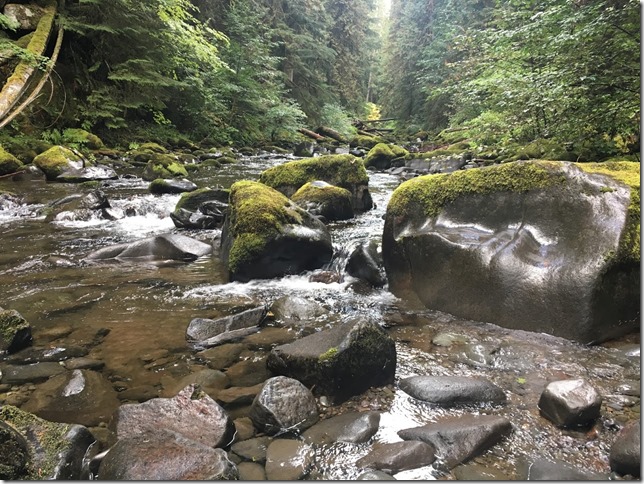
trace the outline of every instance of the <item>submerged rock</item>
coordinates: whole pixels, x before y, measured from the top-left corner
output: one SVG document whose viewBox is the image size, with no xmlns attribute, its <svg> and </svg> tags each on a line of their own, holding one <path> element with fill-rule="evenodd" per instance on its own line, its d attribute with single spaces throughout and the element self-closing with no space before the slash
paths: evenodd
<svg viewBox="0 0 644 484">
<path fill-rule="evenodd" d="M 373 386 L 381 386 L 393 382 L 396 365 L 396 351 L 394 342 L 377 324 L 365 319 L 358 318 L 338 325 L 333 328 L 315 333 L 289 344 L 278 346 L 271 351 L 267 361 L 268 368 L 275 373 L 289 376 L 298 379 L 307 385 L 315 388 L 316 393 L 334 397 L 341 400 L 360 393 Z"/>
<path fill-rule="evenodd" d="M 401 380 L 399 386 L 401 390 L 413 397 L 420 400 L 444 406 L 463 405 L 485 403 L 502 404 L 506 402 L 506 396 L 503 390 L 485 378 L 475 378 L 456 376 L 414 376 Z"/>
<path fill-rule="evenodd" d="M 397 433 L 403 440 L 419 440 L 432 445 L 436 450 L 436 455 L 446 467 L 450 469 L 479 455 L 498 443 L 512 432 L 512 425 L 506 418 L 489 415 L 466 415 L 461 417 L 453 417 L 442 419 L 437 422 L 414 428 L 401 430 Z"/>
<path fill-rule="evenodd" d="M 640 419 L 630 422 L 619 432 L 610 450 L 609 460 L 611 469 L 616 472 L 622 475 L 631 475 L 636 478 L 639 478 L 641 474 L 641 434 Z"/>
<path fill-rule="evenodd" d="M 195 191 L 198 187 L 194 183 L 186 179 L 163 179 L 159 178 L 152 181 L 149 186 L 150 192 L 154 194 L 175 194 Z"/>
<path fill-rule="evenodd" d="M 187 341 L 196 346 L 204 348 L 215 346 L 235 340 L 256 332 L 260 329 L 260 325 L 266 317 L 267 310 L 263 305 L 240 313 L 214 320 L 201 318 L 196 318 L 191 321 L 186 331 L 186 337 Z"/>
<path fill-rule="evenodd" d="M 279 192 L 259 183 L 248 181 L 236 182 L 231 188 L 230 201 L 230 213 L 223 227 L 221 253 L 222 259 L 229 271 L 231 280 L 246 281 L 253 279 L 264 279 L 284 276 L 318 268 L 330 261 L 333 253 L 333 248 L 329 232 L 323 223 L 296 205 Z"/>
<path fill-rule="evenodd" d="M 397 480 L 394 477 L 382 471 L 374 470 L 369 470 L 371 471 L 366 471 L 360 474 L 355 480 Z"/>
<path fill-rule="evenodd" d="M 430 445 L 424 442 L 418 441 L 402 441 L 404 442 L 386 443 L 377 443 L 367 455 L 356 462 L 356 466 L 360 468 L 367 468 L 384 471 L 388 473 L 395 473 L 406 470 L 414 469 L 432 464 L 435 460 L 435 449 Z"/>
<path fill-rule="evenodd" d="M 6 310 L 0 307 L 0 353 L 4 352 L 13 353 L 29 346 L 32 342 L 31 325 L 24 319 L 20 313 L 14 310 Z"/>
<path fill-rule="evenodd" d="M 159 428 L 121 438 L 115 445 L 111 447 L 99 467 L 98 478 L 104 480 L 233 480 L 238 478 L 238 471 L 234 464 L 228 460 L 226 452 L 189 438 L 177 432 L 170 430 Z"/>
<path fill-rule="evenodd" d="M 153 432 L 159 429 L 173 431 L 201 444 L 211 447 L 224 447 L 232 442 L 234 427 L 231 419 L 221 406 L 216 403 L 212 398 L 196 389 L 194 385 L 189 385 L 173 398 L 155 398 L 139 404 L 125 404 L 119 407 L 113 416 L 110 425 L 118 439 L 135 436 L 144 432 Z"/>
<path fill-rule="evenodd" d="M 587 469 L 580 469 L 573 466 L 566 462 L 558 460 L 551 460 L 537 457 L 535 458 L 528 458 L 519 463 L 518 468 L 519 479 L 524 480 L 559 481 L 577 481 L 600 480 L 608 480 L 608 476 L 597 473 Z"/>
<path fill-rule="evenodd" d="M 371 437 L 377 433 L 381 415 L 377 412 L 351 412 L 324 420 L 316 424 L 304 432 L 302 436 L 305 442 L 312 444 L 331 444 L 335 442 L 363 443 L 368 441 Z"/>
<path fill-rule="evenodd" d="M 88 479 L 83 473 L 84 458 L 93 456 L 90 446 L 95 442 L 95 438 L 87 428 L 80 425 L 75 425 L 51 422 L 10 405 L 3 405 L 0 409 L 0 421 L 10 427 L 21 436 L 14 439 L 16 445 L 1 446 L 3 451 L 0 455 L 0 463 L 7 459 L 11 459 L 11 470 L 20 471 L 20 475 L 11 477 L 2 476 L 7 479 L 45 480 L 71 480 Z M 22 457 L 26 448 L 28 461 L 25 468 L 21 466 Z M 5 468 L 0 464 L 0 472 L 11 472 Z"/>
<path fill-rule="evenodd" d="M 257 428 L 270 435 L 287 432 L 298 433 L 310 427 L 319 420 L 315 398 L 312 394 L 303 384 L 296 380 L 282 376 L 268 379 L 259 393 L 254 400 L 250 412 L 250 417 Z"/>
<path fill-rule="evenodd" d="M 548 333 L 587 343 L 603 341 L 639 327 L 640 296 L 639 163 L 623 162 L 593 166 L 563 162 L 525 161 L 447 174 L 423 176 L 404 183 L 396 189 L 388 205 L 383 238 L 383 258 L 391 291 L 398 296 L 417 298 L 428 307 L 463 317 L 516 329 Z M 613 175 L 587 173 L 593 170 Z"/>
<path fill-rule="evenodd" d="M 313 449 L 306 444 L 295 440 L 275 439 L 268 447 L 266 455 L 266 475 L 269 480 L 287 481 L 292 480 L 302 480 L 309 472 L 313 463 Z"/>
<path fill-rule="evenodd" d="M 210 245 L 188 237 L 176 234 L 165 234 L 128 243 L 120 244 L 100 249 L 89 254 L 85 259 L 89 261 L 107 260 L 111 259 L 124 260 L 165 261 L 163 260 L 194 261 L 199 257 L 211 253 L 212 249 Z"/>
<path fill-rule="evenodd" d="M 269 310 L 273 313 L 275 319 L 285 326 L 304 326 L 313 323 L 316 319 L 329 314 L 329 311 L 316 302 L 299 296 L 289 295 L 285 295 L 274 301 Z"/>
<path fill-rule="evenodd" d="M 592 385 L 582 379 L 575 379 L 550 382 L 540 396 L 538 404 L 541 414 L 560 427 L 573 427 L 587 424 L 599 418 L 602 400 L 601 396 Z"/>
</svg>

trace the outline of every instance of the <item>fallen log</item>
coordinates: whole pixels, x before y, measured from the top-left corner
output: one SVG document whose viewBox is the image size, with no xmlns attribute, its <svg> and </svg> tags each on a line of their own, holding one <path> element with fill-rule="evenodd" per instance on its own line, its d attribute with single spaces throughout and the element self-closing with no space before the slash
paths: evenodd
<svg viewBox="0 0 644 484">
<path fill-rule="evenodd" d="M 342 143 L 346 143 L 347 141 L 345 137 L 341 135 L 338 131 L 334 130 L 331 128 L 323 126 L 319 126 L 316 130 L 318 134 L 331 138 Z"/>
<path fill-rule="evenodd" d="M 313 131 L 303 128 L 301 128 L 297 131 L 304 135 L 310 138 L 317 140 L 323 140 L 325 137 Z"/>
</svg>

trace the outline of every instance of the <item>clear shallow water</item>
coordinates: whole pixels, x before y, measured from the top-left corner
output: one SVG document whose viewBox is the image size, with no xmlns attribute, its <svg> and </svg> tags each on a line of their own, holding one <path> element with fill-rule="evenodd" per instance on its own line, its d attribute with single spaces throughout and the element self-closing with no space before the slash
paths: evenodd
<svg viewBox="0 0 644 484">
<path fill-rule="evenodd" d="M 381 426 L 373 441 L 398 442 L 397 430 L 437 421 L 442 417 L 471 413 L 488 413 L 507 417 L 514 423 L 514 435 L 475 461 L 516 479 L 516 466 L 525 454 L 560 459 L 585 469 L 608 473 L 608 452 L 621 423 L 639 416 L 639 398 L 625 403 L 617 388 L 626 380 L 640 385 L 640 352 L 628 351 L 639 342 L 639 334 L 599 347 L 588 347 L 552 337 L 504 329 L 474 321 L 464 321 L 450 315 L 411 306 L 384 290 L 368 290 L 348 276 L 341 282 L 329 284 L 308 281 L 309 274 L 245 283 L 227 282 L 226 272 L 216 257 L 204 257 L 191 264 L 158 265 L 88 264 L 82 259 L 97 248 L 176 231 L 169 217 L 179 197 L 172 195 L 157 196 L 147 193 L 147 183 L 130 178 L 106 183 L 103 188 L 114 210 L 134 209 L 138 215 L 113 221 L 97 218 L 80 222 L 64 218 L 46 223 L 42 210 L 52 201 L 88 188 L 37 181 L 12 182 L 0 179 L 0 187 L 21 195 L 25 204 L 6 204 L 0 213 L 0 306 L 18 310 L 33 326 L 34 346 L 88 344 L 102 328 L 110 330 L 100 344 L 91 347 L 88 357 L 104 361 L 103 375 L 111 381 L 125 382 L 129 388 L 150 385 L 163 392 L 190 373 L 205 368 L 185 341 L 185 329 L 192 318 L 221 316 L 251 304 L 271 302 L 284 295 L 295 295 L 316 301 L 332 313 L 314 324 L 317 328 L 331 326 L 355 314 L 370 316 L 383 324 L 396 342 L 398 353 L 397 380 L 415 374 L 485 376 L 506 390 L 509 404 L 501 407 L 442 409 L 415 400 L 393 387 L 386 392 L 371 392 L 348 401 L 342 408 L 382 411 Z M 594 429 L 578 432 L 558 430 L 538 415 L 537 401 L 548 380 L 585 377 L 605 396 L 602 417 Z M 370 189 L 377 208 L 352 220 L 330 225 L 337 253 L 345 254 L 357 243 L 381 236 L 387 201 L 400 180 L 387 174 L 370 173 Z M 317 477 L 328 479 L 354 479 L 360 472 L 353 463 L 368 452 L 371 444 L 337 444 L 316 451 Z M 190 176 L 201 187 L 219 184 L 225 187 L 242 178 L 257 179 L 260 172 L 283 159 L 255 158 Z M 397 474 L 398 479 L 454 478 L 430 466 Z M 432 339 L 443 332 L 460 335 L 463 342 L 446 347 L 433 344 Z M 180 232 L 208 243 L 216 241 L 218 230 Z M 239 360 L 264 358 L 269 349 L 257 349 L 256 343 L 243 352 Z M 29 389 L 10 389 L 29 395 Z"/>
</svg>

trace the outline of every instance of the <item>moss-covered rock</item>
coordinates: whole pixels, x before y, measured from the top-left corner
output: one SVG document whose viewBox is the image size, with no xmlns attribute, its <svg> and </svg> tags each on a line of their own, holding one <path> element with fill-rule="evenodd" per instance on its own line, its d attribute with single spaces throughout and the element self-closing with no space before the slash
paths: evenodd
<svg viewBox="0 0 644 484">
<path fill-rule="evenodd" d="M 371 209 L 373 204 L 368 188 L 368 175 L 361 160 L 351 155 L 327 155 L 318 157 L 289 162 L 271 168 L 263 172 L 260 177 L 260 182 L 279 191 L 289 198 L 306 183 L 318 180 L 324 181 L 332 185 L 347 189 L 352 193 L 352 207 L 359 212 Z"/>
<path fill-rule="evenodd" d="M 14 173 L 18 171 L 23 167 L 23 163 L 10 153 L 5 150 L 1 145 L 0 147 L 0 176 L 9 174 Z"/>
<path fill-rule="evenodd" d="M 351 139 L 349 144 L 351 148 L 355 147 L 359 148 L 370 149 L 376 146 L 377 144 L 385 142 L 384 139 L 378 136 L 373 136 L 357 135 Z"/>
<path fill-rule="evenodd" d="M 67 148 L 60 146 L 55 146 L 35 157 L 33 161 L 34 165 L 44 172 L 47 180 L 54 180 L 65 171 L 72 169 L 82 169 L 84 165 L 83 160 L 77 155 Z"/>
<path fill-rule="evenodd" d="M 518 329 L 548 333 L 587 343 L 602 341 L 639 327 L 640 284 L 639 241 L 639 164 L 584 166 L 587 171 L 609 172 L 609 177 L 596 173 L 586 173 L 573 163 L 537 160 L 515 162 L 473 170 L 419 177 L 404 183 L 394 192 L 388 205 L 383 238 L 383 257 L 390 288 L 396 295 L 417 297 L 427 306 L 460 316 Z"/>
<path fill-rule="evenodd" d="M 184 178 L 188 176 L 187 171 L 184 166 L 171 156 L 169 155 L 159 154 L 153 153 L 146 166 L 143 173 L 142 178 L 148 181 L 152 181 L 159 178 Z"/>
<path fill-rule="evenodd" d="M 318 268 L 330 261 L 333 251 L 330 236 L 324 224 L 289 200 L 281 193 L 261 183 L 246 181 L 241 181 L 232 185 L 230 193 L 230 211 L 222 232 L 222 259 L 230 271 L 231 279 L 245 281 L 252 279 L 272 278 Z"/>
<path fill-rule="evenodd" d="M 0 352 L 5 351 L 11 353 L 22 349 L 30 345 L 32 341 L 31 327 L 29 323 L 23 318 L 21 314 L 14 310 L 5 310 L 0 307 Z"/>
<path fill-rule="evenodd" d="M 547 139 L 537 139 L 526 145 L 516 148 L 516 154 L 506 159 L 509 161 L 536 159 L 568 161 L 574 161 L 578 158 L 572 151 L 568 151 L 559 143 L 553 140 Z"/>
<path fill-rule="evenodd" d="M 367 167 L 372 166 L 378 169 L 385 169 L 389 168 L 393 165 L 395 166 L 396 161 L 402 161 L 409 155 L 408 151 L 396 145 L 390 145 L 383 143 L 379 143 L 372 148 L 364 159 L 364 163 Z"/>
<path fill-rule="evenodd" d="M 151 193 L 156 194 L 172 194 L 190 192 L 194 191 L 198 188 L 194 183 L 186 179 L 156 179 L 151 182 L 148 188 Z"/>
<path fill-rule="evenodd" d="M 47 480 L 51 479 L 70 480 L 77 480 L 82 478 L 82 469 L 85 457 L 90 457 L 96 453 L 89 450 L 95 439 L 88 429 L 79 425 L 66 424 L 47 421 L 11 405 L 5 405 L 0 408 L 0 420 L 18 432 L 25 439 L 29 454 L 29 459 L 24 474 L 19 478 L 26 480 Z"/>
<path fill-rule="evenodd" d="M 351 219 L 354 215 L 351 200 L 352 198 L 351 193 L 346 189 L 334 186 L 322 181 L 314 181 L 304 185 L 291 197 L 293 201 L 313 215 L 321 216 L 330 221 Z"/>
<path fill-rule="evenodd" d="M 414 156 L 421 159 L 430 159 L 438 157 L 448 156 L 455 155 L 460 155 L 465 154 L 471 151 L 471 145 L 467 142 L 460 142 L 441 148 L 416 154 Z"/>
<path fill-rule="evenodd" d="M 91 133 L 83 129 L 77 128 L 72 128 L 64 130 L 64 138 L 67 143 L 75 143 L 80 144 L 92 150 L 97 150 L 101 149 L 105 146 L 103 142 L 98 136 Z"/>
<path fill-rule="evenodd" d="M 184 193 L 175 206 L 175 210 L 185 209 L 193 212 L 199 210 L 199 207 L 204 203 L 212 201 L 217 201 L 227 203 L 229 198 L 230 190 L 221 188 L 214 188 L 207 187 L 198 189 L 189 193 Z"/>
<path fill-rule="evenodd" d="M 140 145 L 136 150 L 137 151 L 142 151 L 140 152 L 148 151 L 153 153 L 164 154 L 168 153 L 168 150 L 164 147 L 157 143 L 152 142 L 148 142 Z"/>
</svg>

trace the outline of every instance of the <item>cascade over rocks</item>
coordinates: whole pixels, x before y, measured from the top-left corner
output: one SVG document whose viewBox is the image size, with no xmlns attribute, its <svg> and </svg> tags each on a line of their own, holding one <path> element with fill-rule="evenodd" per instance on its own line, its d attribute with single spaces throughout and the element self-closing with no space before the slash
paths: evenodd
<svg viewBox="0 0 644 484">
<path fill-rule="evenodd" d="M 85 259 L 89 261 L 94 261 L 115 259 L 120 260 L 163 261 L 167 260 L 182 261 L 194 261 L 199 257 L 211 253 L 212 249 L 210 245 L 182 235 L 174 234 L 165 234 L 128 243 L 114 245 L 92 252 Z"/>
<path fill-rule="evenodd" d="M 428 307 L 463 317 L 516 329 L 548 333 L 588 343 L 602 341 L 625 333 L 639 326 L 640 289 L 639 230 L 639 163 L 619 162 L 585 167 L 566 162 L 525 161 L 447 174 L 418 177 L 402 184 L 393 194 L 387 210 L 383 239 L 383 258 L 391 291 L 398 296 L 417 298 Z M 587 173 L 598 168 L 611 175 Z"/>
<path fill-rule="evenodd" d="M 297 379 L 308 386 L 314 387 L 316 393 L 333 397 L 342 400 L 362 392 L 373 386 L 381 386 L 393 382 L 396 364 L 396 351 L 394 342 L 375 322 L 361 318 L 337 324 L 334 328 L 317 332 L 291 343 L 275 347 L 271 352 L 267 361 L 268 368 L 275 373 L 289 376 Z"/>
<path fill-rule="evenodd" d="M 506 396 L 502 389 L 486 379 L 455 376 L 413 376 L 401 380 L 399 384 L 400 389 L 411 396 L 419 400 L 444 406 L 463 405 L 485 403 L 502 404 L 506 402 Z"/>
<path fill-rule="evenodd" d="M 405 440 L 419 440 L 432 445 L 436 450 L 437 456 L 446 467 L 450 469 L 483 453 L 488 449 L 495 445 L 512 432 L 512 424 L 506 418 L 489 415 L 466 415 L 459 417 L 450 417 L 419 427 L 401 430 L 397 434 Z"/>
<path fill-rule="evenodd" d="M 263 172 L 260 177 L 260 182 L 277 190 L 286 196 L 291 197 L 304 185 L 309 182 L 320 180 L 335 186 L 343 188 L 351 192 L 353 209 L 357 212 L 363 212 L 371 209 L 373 205 L 372 199 L 368 188 L 368 175 L 361 160 L 351 155 L 328 155 L 289 162 L 271 168 Z"/>
<path fill-rule="evenodd" d="M 231 279 L 245 282 L 252 279 L 264 279 L 299 273 L 318 268 L 330 261 L 333 253 L 333 248 L 329 232 L 323 223 L 296 205 L 279 192 L 260 183 L 248 181 L 241 181 L 232 185 L 230 195 L 230 212 L 222 229 L 221 256 L 224 263 L 229 269 Z"/>
<path fill-rule="evenodd" d="M 229 190 L 221 188 L 202 188 L 183 194 L 178 202 L 170 216 L 177 228 L 192 229 L 212 229 L 220 227 L 223 223 L 228 210 Z"/>
</svg>

